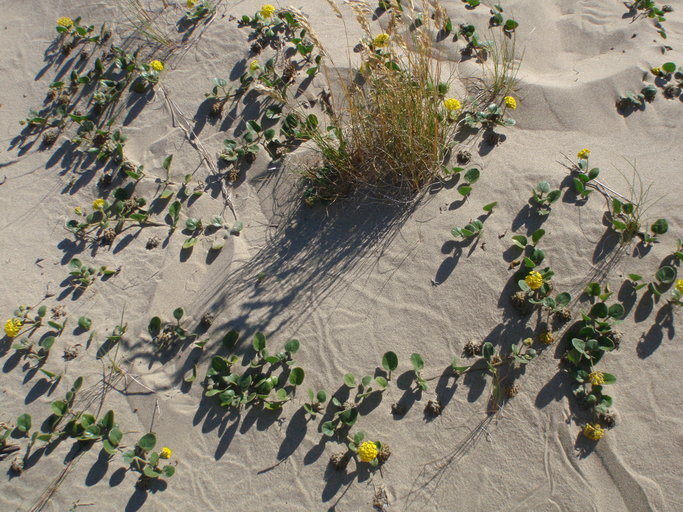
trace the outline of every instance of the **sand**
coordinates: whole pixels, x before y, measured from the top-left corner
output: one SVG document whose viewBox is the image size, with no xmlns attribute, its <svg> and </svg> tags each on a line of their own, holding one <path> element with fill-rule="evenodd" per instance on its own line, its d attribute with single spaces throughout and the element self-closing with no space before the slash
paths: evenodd
<svg viewBox="0 0 683 512">
<path fill-rule="evenodd" d="M 600 181 L 627 195 L 633 162 L 649 190 L 648 221 L 665 216 L 671 229 L 647 254 L 637 254 L 632 245 L 616 258 L 618 237 L 604 224 L 605 201 L 597 192 L 584 204 L 576 204 L 569 189 L 544 223 L 546 259 L 555 271 L 555 289 L 573 292 L 575 313 L 590 307 L 582 288 L 591 280 L 608 284 L 618 295 L 629 272 L 650 277 L 681 236 L 681 101 L 658 97 L 642 111 L 620 116 L 614 107 L 618 95 L 639 90 L 650 66 L 681 59 L 683 3 L 676 2 L 665 24 L 669 37 L 661 40 L 649 19 L 630 20 L 621 2 L 509 0 L 503 7 L 518 20 L 517 43 L 520 59 L 517 126 L 500 130 L 506 140 L 492 149 L 476 134 L 464 142 L 483 174 L 465 203 L 453 186 L 431 190 L 411 209 L 370 200 L 344 199 L 327 208 L 302 206 L 294 172 L 301 151 L 274 166 L 262 150 L 242 181 L 227 190 L 235 213 L 226 207 L 219 188 L 213 187 L 180 214 L 206 219 L 216 215 L 245 226 L 219 253 L 210 253 L 211 239 L 201 239 L 190 254 L 180 249 L 186 237 L 178 230 L 167 240 L 168 227 L 149 227 L 117 239 L 111 248 L 77 242 L 64 227 L 75 206 L 88 207 L 99 194 L 97 171 L 76 172 L 61 150 L 64 136 L 46 151 L 38 142 L 16 145 L 21 119 L 44 100 L 47 87 L 69 63 L 51 64 L 44 55 L 55 37 L 54 20 L 62 15 L 110 25 L 116 37 L 131 32 L 119 2 L 31 1 L 0 5 L 3 91 L 0 109 L 0 217 L 2 274 L 0 300 L 3 322 L 19 304 L 63 305 L 70 320 L 43 368 L 65 374 L 56 388 L 14 354 L 7 339 L 0 341 L 0 421 L 14 424 L 19 413 L 31 413 L 35 428 L 51 413 L 49 402 L 62 398 L 78 375 L 85 378 L 82 396 L 95 410 L 110 357 L 97 358 L 98 348 L 123 316 L 127 330 L 116 357 L 125 372 L 106 395 L 101 411 L 114 410 L 128 446 L 150 429 L 172 450 L 177 475 L 147 492 L 135 489 L 136 474 L 125 471 L 120 455 L 107 460 L 97 446 L 80 454 L 69 439 L 47 447 L 37 442 L 20 477 L 9 470 L 13 455 L 1 462 L 0 510 L 31 511 L 66 467 L 68 472 L 42 511 L 64 511 L 77 502 L 82 510 L 220 510 L 347 511 L 372 510 L 375 497 L 390 511 L 504 510 L 509 511 L 682 511 L 683 400 L 677 389 L 683 350 L 678 342 L 681 312 L 668 319 L 661 302 L 624 300 L 629 314 L 619 328 L 624 334 L 620 349 L 606 356 L 603 367 L 619 379 L 612 388 L 618 425 L 595 444 L 580 436 L 582 419 L 559 361 L 566 339 L 544 349 L 518 379 L 519 394 L 494 415 L 486 414 L 491 382 L 478 373 L 454 379 L 446 369 L 469 341 L 489 341 L 501 348 L 537 333 L 537 316 L 519 318 L 507 302 L 515 287 L 510 236 L 530 233 L 541 224 L 529 210 L 530 189 L 544 179 L 554 187 L 567 183 L 566 159 L 585 147 L 591 148 L 591 163 L 601 168 Z M 208 120 L 204 97 L 214 76 L 237 78 L 249 55 L 248 33 L 229 18 L 256 11 L 259 1 L 221 2 L 212 23 L 199 26 L 168 60 L 161 84 L 125 122 L 126 156 L 144 167 L 149 176 L 163 177 L 162 161 L 173 153 L 172 174 L 177 183 L 187 174 L 210 183 L 211 170 L 183 130 L 183 115 L 210 157 L 220 152 L 227 131 L 240 127 L 240 109 L 216 123 Z M 202 381 L 212 356 L 221 352 L 220 340 L 229 328 L 241 331 L 237 355 L 251 357 L 250 338 L 261 330 L 275 349 L 294 337 L 302 343 L 295 360 L 306 372 L 306 382 L 279 414 L 248 409 L 231 413 L 203 396 Z M 308 388 L 344 394 L 343 374 L 374 375 L 386 350 L 395 351 L 401 363 L 385 393 L 368 398 L 355 429 L 392 446 L 392 456 L 379 472 L 351 461 L 346 472 L 335 472 L 327 462 L 343 445 L 320 434 L 320 417 L 310 421 L 301 409 Z M 207 311 L 215 315 L 204 351 L 188 346 L 165 355 L 155 352 L 146 326 L 153 315 L 168 319 L 179 305 L 185 309 L 188 326 L 195 328 Z M 359 35 L 346 8 L 349 35 L 325 2 L 307 0 L 300 3 L 341 67 Z M 66 290 L 67 263 L 74 257 L 121 271 L 104 282 L 99 279 L 80 296 Z M 476 245 L 458 244 L 449 232 L 481 214 L 482 204 L 499 202 Z M 446 2 L 451 18 L 485 27 L 490 14 L 483 5 L 470 12 L 459 2 Z M 430 390 L 421 393 L 410 390 L 410 354 L 415 351 L 423 355 Z M 472 60 L 459 65 L 457 46 L 443 42 L 445 62 L 463 77 L 480 69 Z M 175 42 L 182 39 L 173 26 L 184 10 L 173 2 L 156 19 Z M 433 419 L 423 413 L 427 401 L 437 398 L 443 403 L 443 414 Z M 92 318 L 96 339 L 74 329 L 80 316 Z M 150 178 L 135 191 L 150 197 L 159 186 Z M 68 362 L 61 357 L 65 348 L 79 344 L 79 356 Z M 194 384 L 182 382 L 196 362 L 200 371 Z M 406 406 L 404 416 L 390 414 L 396 401 Z M 152 235 L 163 241 L 156 249 L 145 249 Z M 673 47 L 664 57 L 662 44 Z"/>
</svg>

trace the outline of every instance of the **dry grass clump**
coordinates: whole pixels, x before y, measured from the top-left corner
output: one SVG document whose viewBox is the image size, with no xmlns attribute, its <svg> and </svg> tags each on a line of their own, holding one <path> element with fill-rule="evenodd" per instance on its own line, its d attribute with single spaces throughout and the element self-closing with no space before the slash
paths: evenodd
<svg viewBox="0 0 683 512">
<path fill-rule="evenodd" d="M 374 195 L 395 197 L 401 194 L 413 195 L 435 180 L 448 156 L 452 138 L 458 126 L 457 119 L 443 106 L 450 79 L 433 56 L 434 22 L 429 14 L 423 14 L 406 5 L 402 11 L 396 7 L 386 12 L 391 18 L 386 32 L 373 31 L 367 20 L 372 11 L 365 0 L 347 1 L 365 35 L 361 44 L 361 64 L 356 77 L 350 85 L 342 76 L 325 75 L 330 89 L 338 88 L 341 93 L 334 96 L 331 103 L 329 128 L 325 130 L 316 127 L 309 133 L 322 155 L 322 165 L 304 172 L 309 185 L 306 198 L 331 200 L 358 190 L 368 191 Z M 422 2 L 423 13 L 431 13 L 434 9 L 426 2 Z"/>
</svg>

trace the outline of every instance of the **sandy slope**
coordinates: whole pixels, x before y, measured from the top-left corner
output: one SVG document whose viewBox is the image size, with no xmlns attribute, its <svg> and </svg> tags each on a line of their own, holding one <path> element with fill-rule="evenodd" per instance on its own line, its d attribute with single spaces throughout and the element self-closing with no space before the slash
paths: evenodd
<svg viewBox="0 0 683 512">
<path fill-rule="evenodd" d="M 484 172 L 464 205 L 454 187 L 432 191 L 411 211 L 372 202 L 345 201 L 328 209 L 300 207 L 289 166 L 274 170 L 263 153 L 233 193 L 235 212 L 246 228 L 215 257 L 207 257 L 209 241 L 202 241 L 188 258 L 179 251 L 185 237 L 178 232 L 154 251 L 144 249 L 149 236 L 166 237 L 167 228 L 151 228 L 115 244 L 113 249 L 77 245 L 63 227 L 74 206 L 88 206 L 97 194 L 96 177 L 85 173 L 72 188 L 69 162 L 53 151 L 9 149 L 29 108 L 39 105 L 58 68 L 42 61 L 59 14 L 112 24 L 122 34 L 124 17 L 113 2 L 28 2 L 19 10 L 5 2 L 1 7 L 3 85 L 0 169 L 1 262 L 0 309 L 7 317 L 18 304 L 38 302 L 48 289 L 47 305 L 64 304 L 72 323 L 57 343 L 46 367 L 65 370 L 63 382 L 53 392 L 2 344 L 0 420 L 13 422 L 21 412 L 30 412 L 37 423 L 79 374 L 96 394 L 104 365 L 94 357 L 98 345 L 124 312 L 128 328 L 121 354 L 128 373 L 126 393 L 110 392 L 104 409 L 114 408 L 130 442 L 152 425 L 162 444 L 173 447 L 178 473 L 161 492 L 147 494 L 134 490 L 135 476 L 123 473 L 121 459 L 98 459 L 97 450 L 82 454 L 45 511 L 67 510 L 74 501 L 98 504 L 82 510 L 370 510 L 376 489 L 386 488 L 390 510 L 681 511 L 683 400 L 676 389 L 683 352 L 678 342 L 681 317 L 662 323 L 658 305 L 628 301 L 622 348 L 605 359 L 605 366 L 620 379 L 613 389 L 619 423 L 594 449 L 580 437 L 566 376 L 558 369 L 559 345 L 546 348 L 520 379 L 520 394 L 492 418 L 485 415 L 489 385 L 477 374 L 455 380 L 443 371 L 469 340 L 486 340 L 502 347 L 536 332 L 536 317 L 521 319 L 509 309 L 507 296 L 516 288 L 511 269 L 510 235 L 530 232 L 540 225 L 526 207 L 530 188 L 543 179 L 557 187 L 567 176 L 563 157 L 588 146 L 605 182 L 626 194 L 629 162 L 636 162 L 652 199 L 663 198 L 646 213 L 649 220 L 666 215 L 672 228 L 662 243 L 642 258 L 626 254 L 608 267 L 614 240 L 601 220 L 606 204 L 597 194 L 580 207 L 567 194 L 544 225 L 546 257 L 556 272 L 555 285 L 578 296 L 587 282 L 603 277 L 618 292 L 627 273 L 651 274 L 681 236 L 681 101 L 659 98 L 644 111 L 621 117 L 613 106 L 618 94 L 641 88 L 641 78 L 650 66 L 662 63 L 661 40 L 647 19 L 631 23 L 621 2 L 559 1 L 537 2 L 509 1 L 504 5 L 520 23 L 517 40 L 523 52 L 516 128 L 503 130 L 507 140 L 490 152 L 476 136 L 466 142 Z M 389 390 L 365 404 L 357 427 L 392 446 L 393 455 L 380 474 L 350 465 L 347 475 L 331 472 L 327 459 L 341 447 L 322 438 L 316 421 L 307 421 L 296 399 L 278 416 L 249 411 L 228 414 L 203 397 L 201 383 L 182 384 L 183 375 L 200 360 L 200 378 L 226 328 L 240 329 L 245 340 L 262 330 L 276 346 L 295 336 L 303 345 L 296 361 L 308 372 L 299 400 L 307 387 L 341 392 L 344 373 L 372 374 L 386 350 L 395 350 L 402 363 Z M 220 150 L 225 130 L 239 126 L 239 118 L 207 123 L 203 97 L 213 76 L 226 76 L 247 57 L 246 33 L 227 17 L 255 11 L 259 2 L 223 2 L 213 23 L 172 59 L 163 79 L 164 88 L 212 155 Z M 173 153 L 176 177 L 191 172 L 205 181 L 210 174 L 176 122 L 163 92 L 159 91 L 127 127 L 126 155 L 160 177 L 163 157 Z M 167 316 L 182 305 L 195 325 L 207 310 L 216 316 L 204 354 L 189 348 L 169 358 L 152 353 L 145 326 L 153 315 Z M 1 510 L 29 510 L 69 458 L 70 442 L 37 455 L 21 477 L 4 476 L 0 488 Z M 122 270 L 107 282 L 97 282 L 78 298 L 63 293 L 67 262 L 74 256 Z M 336 55 L 345 51 L 343 27 L 323 2 L 309 0 L 301 4 Z M 463 246 L 453 241 L 449 229 L 480 215 L 482 204 L 499 201 L 479 245 Z M 88 335 L 72 333 L 77 317 L 91 316 L 100 339 L 67 364 L 60 357 L 65 345 L 85 344 Z M 423 354 L 431 392 L 416 394 L 407 389 L 410 353 Z M 201 197 L 189 210 L 194 217 L 230 216 L 218 192 Z M 681 61 L 682 3 L 667 21 L 671 61 Z M 484 26 L 489 15 L 483 6 L 468 14 L 460 2 L 446 2 L 451 17 Z M 422 409 L 437 394 L 445 407 L 442 417 L 426 420 Z M 389 406 L 399 400 L 409 408 L 404 417 L 392 417 Z M 179 19 L 183 10 L 169 7 L 161 21 Z M 442 49 L 454 68 L 455 48 Z M 151 195 L 157 185 L 149 182 L 140 191 Z M 237 353 L 248 354 L 248 342 Z"/>
</svg>

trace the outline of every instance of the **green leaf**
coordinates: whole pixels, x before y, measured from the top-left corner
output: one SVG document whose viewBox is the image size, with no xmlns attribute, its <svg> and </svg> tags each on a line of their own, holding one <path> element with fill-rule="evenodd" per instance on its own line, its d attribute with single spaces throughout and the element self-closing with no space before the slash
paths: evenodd
<svg viewBox="0 0 683 512">
<path fill-rule="evenodd" d="M 497 206 L 498 202 L 487 203 L 483 208 L 483 210 L 487 212 L 492 212 L 495 207 Z"/>
<path fill-rule="evenodd" d="M 286 352 L 293 354 L 297 352 L 299 350 L 300 346 L 300 342 L 296 339 L 292 339 L 287 342 L 284 347 Z"/>
<path fill-rule="evenodd" d="M 344 375 L 343 379 L 344 383 L 347 387 L 352 388 L 356 387 L 357 385 L 355 377 L 352 373 L 348 373 Z"/>
<path fill-rule="evenodd" d="M 660 218 L 652 224 L 651 229 L 652 232 L 657 235 L 661 235 L 665 234 L 668 230 L 668 223 L 666 219 Z"/>
<path fill-rule="evenodd" d="M 193 247 L 196 243 L 198 239 L 197 237 L 191 237 L 187 239 L 186 239 L 182 246 L 182 249 L 188 249 Z"/>
<path fill-rule="evenodd" d="M 148 465 L 146 467 L 145 465 L 143 472 L 146 477 L 151 478 L 157 478 L 162 475 L 160 474 L 162 473 L 157 472 L 152 466 Z"/>
<path fill-rule="evenodd" d="M 535 246 L 544 235 L 546 230 L 541 229 L 537 229 L 532 235 L 532 241 Z"/>
<path fill-rule="evenodd" d="M 148 433 L 143 436 L 138 442 L 137 444 L 144 452 L 149 452 L 155 448 L 156 442 L 156 435 L 153 433 Z"/>
<path fill-rule="evenodd" d="M 355 407 L 344 411 L 339 415 L 341 421 L 348 426 L 353 426 L 357 419 L 358 415 L 358 411 Z"/>
<path fill-rule="evenodd" d="M 16 426 L 19 431 L 23 433 L 27 433 L 31 428 L 32 424 L 31 415 L 25 413 L 19 416 L 17 420 L 17 424 Z"/>
<path fill-rule="evenodd" d="M 335 423 L 332 421 L 325 421 L 321 426 L 322 432 L 325 436 L 329 437 L 333 437 L 335 433 Z"/>
<path fill-rule="evenodd" d="M 512 236 L 512 238 L 513 244 L 522 249 L 523 249 L 527 246 L 528 242 L 527 238 L 525 236 L 521 235 L 514 235 L 516 236 Z"/>
<path fill-rule="evenodd" d="M 538 184 L 536 188 L 537 189 L 539 193 L 546 193 L 550 192 L 550 186 L 548 182 L 544 181 Z"/>
<path fill-rule="evenodd" d="M 64 402 L 60 400 L 56 400 L 49 405 L 52 407 L 52 412 L 57 416 L 61 417 L 65 415 L 69 409 L 69 406 Z"/>
<path fill-rule="evenodd" d="M 181 307 L 177 308 L 173 311 L 173 317 L 177 320 L 179 321 L 182 318 L 184 314 L 184 309 Z"/>
<path fill-rule="evenodd" d="M 99 423 L 103 428 L 108 430 L 113 428 L 114 424 L 114 410 L 110 410 L 100 419 Z"/>
<path fill-rule="evenodd" d="M 239 334 L 235 329 L 231 330 L 223 337 L 222 342 L 225 347 L 230 351 L 232 351 L 236 344 L 239 338 Z"/>
<path fill-rule="evenodd" d="M 466 181 L 470 184 L 474 184 L 480 177 L 480 173 L 479 169 L 475 168 L 471 168 L 466 172 L 464 176 Z"/>
<path fill-rule="evenodd" d="M 663 64 L 662 63 L 661 69 L 667 73 L 674 73 L 676 70 L 676 64 L 673 62 L 667 62 Z"/>
<path fill-rule="evenodd" d="M 176 200 L 169 206 L 169 210 L 168 211 L 170 216 L 176 221 L 179 216 L 180 211 L 181 207 L 181 203 L 180 202 Z"/>
<path fill-rule="evenodd" d="M 656 279 L 662 283 L 667 284 L 673 282 L 676 277 L 677 273 L 676 269 L 670 266 L 664 266 L 659 268 L 655 275 Z"/>
<path fill-rule="evenodd" d="M 609 311 L 607 305 L 603 302 L 599 302 L 592 306 L 590 313 L 590 316 L 594 318 L 605 318 L 609 315 Z"/>
<path fill-rule="evenodd" d="M 175 473 L 176 469 L 174 465 L 168 465 L 164 466 L 163 471 L 164 475 L 168 478 L 172 477 Z"/>
<path fill-rule="evenodd" d="M 115 446 L 107 439 L 102 440 L 102 449 L 109 455 L 115 455 L 116 451 L 117 451 Z"/>
<path fill-rule="evenodd" d="M 486 342 L 482 344 L 482 355 L 487 361 L 491 360 L 494 354 L 494 348 L 491 342 Z"/>
<path fill-rule="evenodd" d="M 324 390 L 320 390 L 316 395 L 316 398 L 318 402 L 323 403 L 327 400 L 327 396 Z"/>
<path fill-rule="evenodd" d="M 612 384 L 616 382 L 616 378 L 613 374 L 607 373 L 603 373 L 604 382 L 605 386 L 607 384 Z"/>
<path fill-rule="evenodd" d="M 201 225 L 201 220 L 199 220 L 195 218 L 188 218 L 185 225 L 187 230 L 190 231 L 196 231 Z"/>
<path fill-rule="evenodd" d="M 114 446 L 118 446 L 121 441 L 123 437 L 122 433 L 119 429 L 115 427 L 116 428 L 112 428 L 108 435 L 108 439 L 110 443 Z"/>
<path fill-rule="evenodd" d="M 601 288 L 598 282 L 593 282 L 589 283 L 586 287 L 586 292 L 589 296 L 593 296 L 594 297 L 599 296 L 601 292 Z"/>
<path fill-rule="evenodd" d="M 463 196 L 467 196 L 471 193 L 472 189 L 472 187 L 468 185 L 460 185 L 457 189 L 458 192 Z"/>
<path fill-rule="evenodd" d="M 421 355 L 417 353 L 413 353 L 412 355 L 411 353 L 411 362 L 414 369 L 417 372 L 421 371 L 424 367 L 424 361 Z"/>
<path fill-rule="evenodd" d="M 156 337 L 161 331 L 161 321 L 160 317 L 154 316 L 150 321 L 148 327 L 148 331 L 152 337 Z"/>
<path fill-rule="evenodd" d="M 391 351 L 387 351 L 384 355 L 382 359 L 382 366 L 385 370 L 390 371 L 395 371 L 398 366 L 398 358 L 396 354 Z"/>
<path fill-rule="evenodd" d="M 254 336 L 252 340 L 252 345 L 254 349 L 258 352 L 259 352 L 263 351 L 266 347 L 266 338 L 264 334 L 260 332 L 257 332 Z"/>
<path fill-rule="evenodd" d="M 162 166 L 167 172 L 170 168 L 171 162 L 172 164 L 173 155 L 168 155 L 164 160 Z"/>
<path fill-rule="evenodd" d="M 49 336 L 40 341 L 39 345 L 45 352 L 49 352 L 55 341 L 55 337 L 53 336 Z"/>
<path fill-rule="evenodd" d="M 608 316 L 615 319 L 615 320 L 619 320 L 623 318 L 625 314 L 625 310 L 622 304 L 618 303 L 615 303 L 608 308 Z"/>
<path fill-rule="evenodd" d="M 546 199 L 548 203 L 553 203 L 557 201 L 560 197 L 561 195 L 561 191 L 559 190 L 554 190 L 550 192 L 549 192 Z"/>
<path fill-rule="evenodd" d="M 303 368 L 296 367 L 291 370 L 289 377 L 289 381 L 291 385 L 297 386 L 302 384 L 304 380 L 304 376 L 305 376 Z"/>
<path fill-rule="evenodd" d="M 570 303 L 571 299 L 571 295 L 567 292 L 563 292 L 559 294 L 558 294 L 555 300 L 557 307 L 565 307 Z"/>
</svg>

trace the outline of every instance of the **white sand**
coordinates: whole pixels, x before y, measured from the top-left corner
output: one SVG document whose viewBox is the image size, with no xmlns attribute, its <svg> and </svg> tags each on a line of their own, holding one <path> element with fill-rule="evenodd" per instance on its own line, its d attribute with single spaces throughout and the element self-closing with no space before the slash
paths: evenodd
<svg viewBox="0 0 683 512">
<path fill-rule="evenodd" d="M 44 368 L 66 372 L 61 384 L 49 395 L 39 373 L 29 373 L 2 341 L 0 420 L 13 424 L 20 413 L 30 412 L 37 427 L 80 374 L 95 393 L 107 364 L 95 359 L 97 349 L 125 311 L 127 330 L 119 357 L 129 376 L 107 395 L 103 410 L 114 409 L 129 444 L 153 426 L 162 445 L 173 447 L 178 472 L 161 493 L 135 492 L 136 474 L 123 474 L 121 457 L 98 460 L 99 445 L 80 457 L 44 510 L 65 511 L 76 501 L 97 504 L 81 510 L 371 510 L 376 489 L 386 488 L 390 510 L 623 511 L 682 511 L 683 399 L 678 391 L 683 352 L 679 342 L 680 310 L 672 324 L 656 324 L 663 301 L 651 308 L 636 302 L 620 329 L 625 335 L 620 350 L 607 355 L 601 364 L 619 380 L 612 388 L 619 423 L 587 455 L 576 449 L 593 446 L 581 438 L 567 374 L 557 368 L 564 341 L 544 350 L 519 380 L 520 393 L 496 415 L 487 419 L 486 405 L 491 383 L 477 373 L 454 381 L 441 375 L 470 339 L 504 347 L 536 332 L 536 316 L 520 319 L 507 305 L 514 271 L 508 269 L 512 233 L 530 233 L 540 223 L 521 217 L 533 186 L 544 179 L 556 188 L 567 176 L 563 158 L 589 146 L 592 164 L 601 168 L 600 180 L 627 195 L 629 162 L 635 162 L 655 204 L 646 213 L 647 221 L 666 216 L 672 229 L 644 258 L 624 254 L 604 276 L 595 250 L 607 230 L 602 220 L 606 204 L 597 192 L 582 206 L 563 201 L 554 206 L 541 244 L 555 273 L 555 287 L 577 295 L 597 274 L 617 292 L 629 272 L 650 277 L 681 235 L 681 101 L 658 98 L 644 110 L 622 117 L 613 104 L 620 93 L 640 90 L 646 70 L 667 60 L 682 62 L 683 3 L 677 1 L 665 24 L 670 38 L 662 41 L 648 19 L 631 22 L 622 3 L 567 0 L 504 3 L 518 21 L 517 45 L 523 53 L 516 127 L 502 130 L 507 140 L 481 157 L 478 138 L 467 141 L 483 175 L 464 205 L 454 187 L 430 194 L 408 214 L 378 204 L 343 201 L 330 208 L 301 208 L 286 171 L 272 171 L 263 150 L 242 183 L 230 190 L 237 217 L 246 227 L 214 258 L 206 259 L 211 240 L 201 240 L 188 258 L 181 255 L 182 229 L 155 250 L 144 249 L 149 236 L 167 237 L 167 227 L 147 227 L 122 249 L 76 245 L 64 226 L 75 206 L 89 207 L 98 194 L 96 175 L 79 177 L 53 155 L 65 139 L 59 139 L 51 151 L 8 149 L 29 109 L 40 105 L 57 70 L 42 59 L 54 36 L 54 20 L 61 14 L 111 26 L 117 35 L 126 32 L 119 2 L 3 2 L 0 69 L 2 73 L 0 181 L 1 280 L 0 300 L 3 322 L 19 304 L 36 304 L 49 290 L 48 307 L 63 304 L 70 318 L 65 334 L 58 339 Z M 239 354 L 248 354 L 251 335 L 262 330 L 276 349 L 293 337 L 303 345 L 295 360 L 306 370 L 306 382 L 279 416 L 247 409 L 239 414 L 221 410 L 213 400 L 203 399 L 201 381 L 225 331 L 231 327 L 243 332 Z M 319 433 L 319 420 L 307 422 L 301 408 L 308 388 L 337 392 L 345 373 L 372 374 L 387 349 L 397 352 L 401 364 L 383 397 L 370 397 L 355 428 L 392 446 L 393 454 L 380 474 L 350 463 L 346 474 L 332 471 L 327 460 L 343 446 Z M 172 56 L 162 77 L 164 91 L 192 123 L 214 76 L 228 77 L 234 65 L 248 57 L 247 31 L 227 18 L 256 11 L 259 1 L 222 2 L 212 24 L 195 32 L 188 47 Z M 209 171 L 174 119 L 160 87 L 153 99 L 127 127 L 126 155 L 152 175 L 163 176 L 162 160 L 173 153 L 172 173 L 177 182 L 188 172 L 205 181 Z M 73 443 L 67 440 L 40 456 L 19 478 L 8 476 L 12 455 L 1 463 L 0 510 L 29 511 L 63 467 Z M 187 348 L 168 360 L 153 352 L 146 326 L 155 314 L 168 319 L 177 306 L 184 306 L 193 327 L 208 310 L 216 315 L 204 353 Z M 104 283 L 98 280 L 75 301 L 71 294 L 58 301 L 72 256 L 122 271 Z M 343 66 L 347 49 L 343 28 L 325 2 L 309 0 L 300 4 Z M 458 246 L 449 232 L 481 214 L 481 205 L 499 201 L 478 246 Z M 221 150 L 226 122 L 205 123 L 206 109 L 197 114 L 198 138 L 212 156 Z M 410 353 L 422 353 L 431 390 L 417 395 L 405 389 Z M 87 334 L 73 334 L 77 318 L 90 316 L 99 339 L 68 364 L 60 357 L 66 346 L 86 343 Z M 233 221 L 221 198 L 206 193 L 188 209 L 192 216 L 207 219 L 218 213 Z M 465 11 L 463 3 L 445 2 L 452 19 L 487 26 L 488 8 Z M 436 390 L 445 407 L 442 416 L 428 422 L 422 412 Z M 183 15 L 181 7 L 169 7 L 160 19 L 167 31 Z M 404 417 L 393 418 L 389 407 L 402 398 L 410 407 Z M 199 357 L 199 377 L 191 387 L 181 381 Z M 136 191 L 150 198 L 158 185 L 147 179 Z M 455 71 L 455 48 L 441 43 Z M 349 15 L 350 47 L 359 36 Z M 459 68 L 463 74 L 478 68 L 470 61 Z M 659 50 L 664 42 L 674 49 L 664 57 Z M 74 177 L 82 187 L 66 188 Z"/>
</svg>

